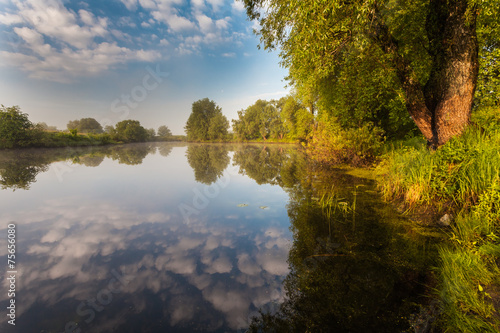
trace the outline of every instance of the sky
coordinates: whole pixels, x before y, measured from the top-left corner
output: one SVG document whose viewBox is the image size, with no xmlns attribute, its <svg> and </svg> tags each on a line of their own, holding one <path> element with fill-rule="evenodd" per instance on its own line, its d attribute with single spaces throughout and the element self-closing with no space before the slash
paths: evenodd
<svg viewBox="0 0 500 333">
<path fill-rule="evenodd" d="M 237 118 L 237 111 L 246 108 L 259 99 L 277 99 L 289 93 L 284 78 L 288 72 L 279 66 L 279 53 L 258 49 L 259 39 L 252 31 L 258 24 L 248 20 L 242 2 L 235 0 L 30 0 L 0 0 L 0 104 L 8 106 L 18 105 L 33 123 L 42 122 L 65 130 L 69 120 L 93 117 L 105 127 L 126 119 L 139 120 L 144 127 L 157 129 L 161 125 L 167 125 L 174 134 L 184 134 L 184 127 L 190 113 L 193 102 L 206 97 L 216 102 L 229 120 Z"/>
</svg>

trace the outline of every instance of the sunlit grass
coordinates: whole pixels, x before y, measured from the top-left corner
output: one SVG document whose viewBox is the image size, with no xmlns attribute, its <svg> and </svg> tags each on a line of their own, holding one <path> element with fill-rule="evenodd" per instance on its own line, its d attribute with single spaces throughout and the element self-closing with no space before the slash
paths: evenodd
<svg viewBox="0 0 500 333">
<path fill-rule="evenodd" d="M 403 199 L 408 209 L 416 209 L 422 206 L 433 206 L 437 212 L 443 207 L 453 206 L 455 219 L 448 230 L 450 242 L 443 244 L 439 252 L 440 264 L 437 268 L 439 281 L 436 293 L 441 303 L 442 313 L 437 325 L 446 332 L 500 332 L 499 311 L 494 308 L 491 295 L 487 294 L 488 286 L 500 285 L 500 271 L 497 265 L 500 255 L 500 130 L 490 127 L 486 132 L 472 126 L 461 136 L 453 139 L 435 152 L 413 145 L 398 145 L 386 153 L 377 171 L 384 176 L 382 192 L 387 199 Z"/>
<path fill-rule="evenodd" d="M 470 128 L 462 136 L 453 139 L 435 152 L 420 148 L 402 147 L 386 154 L 381 167 L 386 175 L 383 191 L 386 198 L 402 197 L 411 206 L 418 204 L 429 204 L 436 200 L 449 200 L 461 205 L 471 206 L 475 204 L 480 194 L 488 188 L 500 176 L 500 132 L 481 133 L 477 128 Z"/>
</svg>

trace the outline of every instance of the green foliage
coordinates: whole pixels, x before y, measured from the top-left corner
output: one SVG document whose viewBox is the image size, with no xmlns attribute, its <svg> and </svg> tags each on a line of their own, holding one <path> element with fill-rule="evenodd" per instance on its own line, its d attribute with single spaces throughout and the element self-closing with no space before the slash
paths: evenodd
<svg viewBox="0 0 500 333">
<path fill-rule="evenodd" d="M 476 110 L 473 115 L 477 126 L 471 126 L 464 134 L 449 141 L 435 152 L 431 152 L 424 148 L 402 147 L 385 155 L 385 163 L 381 168 L 385 170 L 384 191 L 388 197 L 401 197 L 412 206 L 419 204 L 442 205 L 447 202 L 452 202 L 457 206 L 458 213 L 449 229 L 449 244 L 443 244 L 439 252 L 440 260 L 437 270 L 439 274 L 438 296 L 441 302 L 442 312 L 438 325 L 446 332 L 497 332 L 500 325 L 498 310 L 493 304 L 493 297 L 498 298 L 494 286 L 500 285 L 500 271 L 497 266 L 500 256 L 500 183 L 500 133 L 495 113 L 496 108 L 487 107 Z M 490 295 L 491 289 L 495 294 Z"/>
<path fill-rule="evenodd" d="M 233 129 L 237 137 L 241 140 L 250 140 L 263 139 L 264 141 L 270 139 L 282 139 L 285 133 L 285 128 L 282 121 L 278 107 L 278 102 L 273 100 L 271 101 L 259 100 L 245 110 L 238 111 L 238 119 L 233 120 Z"/>
<path fill-rule="evenodd" d="M 373 124 L 382 129 L 389 140 L 401 139 L 418 133 L 418 129 L 409 115 L 406 106 L 403 92 L 398 85 L 398 79 L 395 72 L 387 72 L 388 62 L 385 55 L 377 48 L 373 46 L 346 55 L 345 64 L 334 74 L 320 80 L 318 84 L 319 97 L 318 106 L 321 112 L 326 112 L 337 119 L 343 128 L 353 128 L 360 127 L 367 123 Z"/>
<path fill-rule="evenodd" d="M 55 126 L 50 126 L 48 125 L 44 122 L 40 122 L 35 125 L 36 129 L 37 128 L 44 131 L 57 131 L 57 127 Z"/>
<path fill-rule="evenodd" d="M 440 278 L 441 284 L 439 294 L 441 301 L 442 299 L 443 315 L 440 325 L 445 331 L 452 332 L 492 332 L 490 333 L 498 332 L 497 328 L 500 323 L 494 318 L 495 310 L 492 304 L 489 300 L 489 296 L 484 289 L 486 286 L 494 281 L 494 274 L 499 274 L 498 269 L 492 271 L 487 261 L 483 260 L 480 256 L 460 247 L 443 247 L 440 251 L 441 262 L 440 269 Z"/>
<path fill-rule="evenodd" d="M 287 138 L 295 140 L 305 141 L 313 127 L 314 123 L 314 117 L 312 113 L 306 109 L 306 107 L 294 96 L 291 95 L 283 98 L 278 103 L 282 106 L 280 114 Z"/>
<path fill-rule="evenodd" d="M 479 56 L 480 68 L 478 82 L 475 97 L 475 109 L 487 107 L 500 107 L 500 44 L 497 37 L 500 36 L 500 13 L 498 1 L 492 0 L 487 1 L 474 1 L 479 8 L 478 25 L 477 33 L 478 38 L 481 42 L 481 46 L 479 50 Z"/>
<path fill-rule="evenodd" d="M 148 136 L 147 140 L 151 141 L 155 139 L 156 135 L 156 131 L 152 128 L 148 129 L 147 130 Z"/>
<path fill-rule="evenodd" d="M 429 103 L 436 87 L 433 80 L 454 80 L 454 77 L 436 77 L 443 74 L 442 63 L 453 57 L 453 52 L 461 53 L 460 48 L 442 47 L 444 30 L 459 31 L 477 18 L 477 32 L 479 47 L 480 76 L 477 85 L 475 107 L 499 105 L 499 55 L 500 17 L 498 0 L 447 2 L 414 1 L 406 2 L 388 0 L 382 1 L 249 0 L 244 0 L 248 16 L 259 21 L 261 28 L 257 32 L 261 37 L 261 43 L 265 49 L 280 49 L 281 64 L 289 70 L 288 80 L 304 103 L 312 111 L 316 108 L 321 112 L 328 112 L 345 128 L 354 128 L 370 123 L 382 129 L 389 139 L 404 139 L 418 131 L 407 111 L 423 101 L 432 114 L 435 108 Z M 444 20 L 436 9 L 440 3 L 445 16 L 452 8 L 466 6 L 465 20 Z M 460 78 L 451 84 L 461 85 Z M 471 84 L 476 84 L 473 78 Z"/>
<path fill-rule="evenodd" d="M 73 130 L 75 129 L 79 131 L 77 132 L 84 133 L 97 133 L 95 134 L 103 133 L 104 131 L 102 127 L 99 123 L 98 121 L 93 118 L 81 118 L 83 119 L 77 120 L 69 121 L 67 125 L 68 130 Z"/>
<path fill-rule="evenodd" d="M 225 116 L 221 113 L 217 113 L 210 121 L 208 132 L 208 136 L 209 140 L 214 141 L 223 141 L 227 139 L 228 134 L 229 122 Z"/>
<path fill-rule="evenodd" d="M 319 98 L 317 105 L 321 110 L 330 112 L 343 127 L 357 127 L 366 122 L 370 122 L 383 129 L 389 137 L 402 137 L 409 131 L 415 131 L 415 127 L 407 113 L 404 98 L 391 57 L 387 56 L 373 39 L 373 30 L 365 28 L 372 25 L 373 14 L 377 9 L 398 41 L 403 54 L 409 60 L 419 79 L 424 80 L 429 68 L 429 56 L 421 45 L 426 42 L 425 24 L 426 6 L 421 2 L 405 3 L 404 9 L 399 7 L 397 2 L 389 1 L 378 3 L 372 1 L 360 2 L 331 1 L 327 2 L 310 0 L 298 1 L 273 0 L 267 3 L 261 0 L 245 0 L 247 11 L 251 18 L 259 18 L 262 27 L 260 31 L 261 41 L 265 48 L 281 48 L 282 65 L 290 70 L 289 80 L 307 105 L 315 103 L 314 95 Z M 261 15 L 260 7 L 268 8 L 265 15 Z"/>
<path fill-rule="evenodd" d="M 159 127 L 157 131 L 157 135 L 161 138 L 165 140 L 167 140 L 171 138 L 172 136 L 172 134 L 170 130 L 167 126 L 163 125 Z"/>
<path fill-rule="evenodd" d="M 490 132 L 494 131 L 498 131 L 500 128 L 500 106 L 492 106 L 488 107 L 482 107 L 477 109 L 473 111 L 471 120 L 474 124 L 483 129 Z"/>
<path fill-rule="evenodd" d="M 378 156 L 382 148 L 384 140 L 382 130 L 369 124 L 365 124 L 358 128 L 344 130 L 337 121 L 333 118 L 323 115 L 318 121 L 316 128 L 312 131 L 311 136 L 307 144 L 307 153 L 315 160 L 326 165 L 330 165 L 347 163 L 355 165 L 365 165 L 373 162 L 376 156 Z"/>
<path fill-rule="evenodd" d="M 403 196 L 409 204 L 428 203 L 437 200 L 451 200 L 463 205 L 475 204 L 480 196 L 497 178 L 500 173 L 500 156 L 498 149 L 500 142 L 500 133 L 496 131 L 483 133 L 475 127 L 470 127 L 462 136 L 454 138 L 435 152 L 431 152 L 424 149 L 404 149 L 400 151 L 396 151 L 386 155 L 388 168 L 385 188 L 386 194 L 390 197 Z"/>
<path fill-rule="evenodd" d="M 222 113 L 221 109 L 214 101 L 204 98 L 193 103 L 192 107 L 192 111 L 187 121 L 185 128 L 188 140 L 195 141 L 222 140 L 226 138 L 229 125 L 226 117 Z"/>
<path fill-rule="evenodd" d="M 1 104 L 0 111 L 0 148 L 6 148 L 25 147 L 30 145 L 33 125 L 29 120 L 27 114 L 21 112 L 20 108 L 18 106 L 6 107 Z"/>
<path fill-rule="evenodd" d="M 149 137 L 149 133 L 145 128 L 141 126 L 139 121 L 135 120 L 124 120 L 118 123 L 117 123 L 115 127 L 115 131 L 116 131 L 114 135 L 115 139 L 126 142 L 141 142 L 146 141 Z"/>
</svg>

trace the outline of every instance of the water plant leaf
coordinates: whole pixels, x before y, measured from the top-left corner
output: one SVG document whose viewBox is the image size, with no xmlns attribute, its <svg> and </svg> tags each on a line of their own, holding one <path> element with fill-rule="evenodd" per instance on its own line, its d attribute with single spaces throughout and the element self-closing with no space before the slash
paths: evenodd
<svg viewBox="0 0 500 333">
<path fill-rule="evenodd" d="M 258 208 L 262 209 L 266 209 L 269 207 L 267 206 L 261 206 Z"/>
<path fill-rule="evenodd" d="M 246 207 L 249 205 L 247 204 L 238 204 L 237 207 Z"/>
<path fill-rule="evenodd" d="M 478 283 L 478 288 L 481 293 L 483 291 L 483 287 L 479 284 Z"/>
</svg>

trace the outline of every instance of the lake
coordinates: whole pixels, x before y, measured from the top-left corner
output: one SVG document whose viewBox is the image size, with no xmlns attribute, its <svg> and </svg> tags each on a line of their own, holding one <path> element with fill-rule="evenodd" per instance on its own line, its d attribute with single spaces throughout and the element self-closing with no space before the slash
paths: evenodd
<svg viewBox="0 0 500 333">
<path fill-rule="evenodd" d="M 436 237 L 430 232 L 421 232 L 382 201 L 373 180 L 347 169 L 323 170 L 310 163 L 299 148 L 294 145 L 143 143 L 102 147 L 7 151 L 0 152 L 0 226 L 3 287 L 0 299 L 2 314 L 10 303 L 7 258 L 7 225 L 15 226 L 15 327 L 8 323 L 9 316 L 1 315 L 0 332 L 239 332 L 259 330 L 329 332 L 401 332 L 410 328 L 409 323 L 425 297 L 426 270 L 435 257 Z"/>
</svg>

